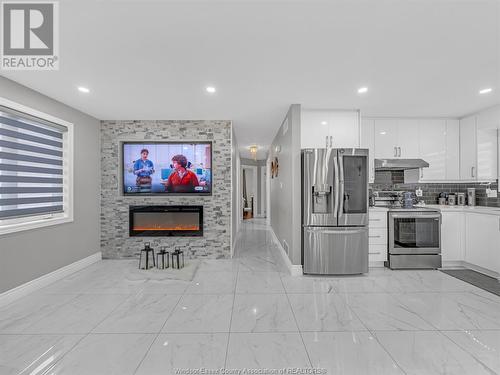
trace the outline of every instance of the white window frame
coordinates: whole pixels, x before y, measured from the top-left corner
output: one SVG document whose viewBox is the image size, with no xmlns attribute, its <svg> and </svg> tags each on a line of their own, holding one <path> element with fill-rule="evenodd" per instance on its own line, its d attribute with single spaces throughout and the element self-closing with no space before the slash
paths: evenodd
<svg viewBox="0 0 500 375">
<path fill-rule="evenodd" d="M 73 222 L 74 220 L 74 129 L 74 124 L 45 113 L 9 100 L 5 98 L 0 97 L 0 106 L 1 106 L 50 122 L 54 123 L 67 129 L 63 134 L 63 212 L 59 213 L 45 214 L 20 218 L 8 219 L 0 220 L 0 236 L 11 233 Z"/>
</svg>

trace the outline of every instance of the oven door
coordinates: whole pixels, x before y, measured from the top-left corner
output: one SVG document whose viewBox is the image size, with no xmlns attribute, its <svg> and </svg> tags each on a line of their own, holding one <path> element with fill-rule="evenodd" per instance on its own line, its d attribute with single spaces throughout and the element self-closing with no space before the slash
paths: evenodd
<svg viewBox="0 0 500 375">
<path fill-rule="evenodd" d="M 440 233 L 441 225 L 441 215 L 437 212 L 428 213 L 414 212 L 389 212 L 389 254 L 441 254 L 441 237 Z"/>
</svg>

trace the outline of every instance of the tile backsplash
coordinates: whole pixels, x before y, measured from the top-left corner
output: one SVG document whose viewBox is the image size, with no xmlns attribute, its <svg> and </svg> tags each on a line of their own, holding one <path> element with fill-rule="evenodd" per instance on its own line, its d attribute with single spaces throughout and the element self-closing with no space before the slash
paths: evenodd
<svg viewBox="0 0 500 375">
<path fill-rule="evenodd" d="M 440 192 L 456 193 L 459 192 L 467 193 L 467 188 L 476 188 L 476 205 L 483 206 L 500 207 L 500 197 L 494 198 L 488 198 L 486 195 L 486 185 L 479 183 L 416 183 L 406 184 L 401 180 L 395 178 L 391 181 L 383 182 L 376 178 L 375 183 L 369 185 L 373 191 L 387 190 L 406 191 L 410 191 L 414 192 L 418 188 L 422 189 L 424 195 L 419 198 L 429 204 L 438 204 L 438 196 Z M 490 185 L 491 190 L 498 190 L 498 181 Z"/>
</svg>

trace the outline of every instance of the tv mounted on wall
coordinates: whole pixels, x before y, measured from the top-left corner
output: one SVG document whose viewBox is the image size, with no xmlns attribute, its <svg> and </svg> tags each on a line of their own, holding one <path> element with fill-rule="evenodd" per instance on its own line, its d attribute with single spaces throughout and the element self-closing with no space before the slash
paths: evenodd
<svg viewBox="0 0 500 375">
<path fill-rule="evenodd" d="M 212 142 L 122 142 L 122 149 L 123 195 L 212 195 Z"/>
</svg>

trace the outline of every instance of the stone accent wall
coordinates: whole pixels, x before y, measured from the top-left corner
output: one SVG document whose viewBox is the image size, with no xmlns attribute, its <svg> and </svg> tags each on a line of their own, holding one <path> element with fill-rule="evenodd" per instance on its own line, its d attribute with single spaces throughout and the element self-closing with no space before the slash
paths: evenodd
<svg viewBox="0 0 500 375">
<path fill-rule="evenodd" d="M 231 236 L 230 232 L 231 212 L 231 136 L 232 126 L 230 121 L 175 121 L 165 120 L 151 121 L 101 121 L 101 128 L 101 249 L 104 258 L 127 258 L 137 256 L 144 242 L 151 242 L 152 247 L 165 246 L 169 247 L 180 246 L 184 251 L 187 258 L 230 258 Z M 213 141 L 212 156 L 212 196 L 121 196 L 120 153 L 120 141 Z M 169 204 L 178 205 L 204 205 L 204 237 L 129 237 L 129 205 L 167 205 Z"/>
</svg>

